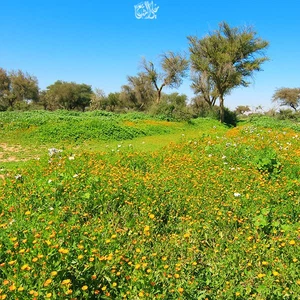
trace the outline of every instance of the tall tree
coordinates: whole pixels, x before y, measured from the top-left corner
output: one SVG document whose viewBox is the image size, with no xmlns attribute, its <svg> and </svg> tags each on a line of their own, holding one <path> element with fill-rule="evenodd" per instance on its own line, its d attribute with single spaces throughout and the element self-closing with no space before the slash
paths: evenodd
<svg viewBox="0 0 300 300">
<path fill-rule="evenodd" d="M 224 123 L 224 96 L 230 93 L 232 89 L 241 86 L 247 87 L 250 83 L 249 80 L 255 71 L 260 71 L 262 63 L 269 59 L 261 51 L 268 46 L 268 42 L 260 38 L 256 37 L 256 33 L 251 27 L 245 28 L 230 27 L 225 21 L 219 25 L 219 29 L 201 39 L 194 36 L 188 36 L 189 43 L 190 57 L 193 71 L 199 74 L 200 78 L 204 77 L 208 78 L 209 82 L 213 82 L 218 96 L 220 104 L 220 121 Z"/>
<path fill-rule="evenodd" d="M 182 83 L 184 77 L 186 77 L 188 68 L 188 60 L 181 55 L 170 51 L 161 55 L 161 68 L 163 72 L 159 73 L 155 68 L 153 62 L 149 61 L 148 63 L 144 58 L 142 61 L 142 67 L 145 73 L 151 81 L 157 92 L 157 98 L 156 100 L 158 104 L 160 102 L 162 90 L 165 86 L 171 88 L 178 88 Z"/>
<path fill-rule="evenodd" d="M 278 90 L 277 88 L 272 98 L 273 102 L 279 102 L 281 106 L 289 106 L 295 110 L 296 112 L 299 105 L 300 107 L 300 88 L 279 88 Z"/>
</svg>

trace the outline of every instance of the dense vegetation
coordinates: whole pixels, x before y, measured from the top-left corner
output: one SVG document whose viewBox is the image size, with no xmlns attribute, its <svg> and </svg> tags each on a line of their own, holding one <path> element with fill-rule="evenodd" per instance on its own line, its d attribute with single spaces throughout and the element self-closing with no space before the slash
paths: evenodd
<svg viewBox="0 0 300 300">
<path fill-rule="evenodd" d="M 249 79 L 253 77 L 253 72 L 261 70 L 261 65 L 269 59 L 263 52 L 269 43 L 259 37 L 253 28 L 231 27 L 225 22 L 221 22 L 218 29 L 201 39 L 194 36 L 188 36 L 190 57 L 170 51 L 161 54 L 159 64 L 142 58 L 141 67 L 142 71 L 135 76 L 127 76 L 128 83 L 121 87 L 121 91 L 110 93 L 106 96 L 104 92 L 98 88 L 93 91 L 90 85 L 82 83 L 69 82 L 58 80 L 41 91 L 36 77 L 22 71 L 8 71 L 0 67 L 0 111 L 15 110 L 43 109 L 52 111 L 57 109 L 76 110 L 102 110 L 124 112 L 134 111 L 159 112 L 163 109 L 165 114 L 169 114 L 173 117 L 183 119 L 203 115 L 206 111 L 205 105 L 209 107 L 209 111 L 215 111 L 216 100 L 219 99 L 218 113 L 221 123 L 226 122 L 226 114 L 224 102 L 224 97 L 234 89 L 240 86 L 246 87 L 250 84 Z M 192 87 L 196 96 L 188 101 L 186 96 L 175 93 L 168 95 L 162 93 L 166 87 L 174 89 L 179 87 L 188 75 L 188 69 L 191 73 Z M 275 97 L 275 101 L 279 100 L 285 105 L 289 105 L 291 92 L 287 88 L 288 92 Z M 298 89 L 294 90 L 292 98 L 293 107 L 296 111 L 299 99 Z"/>
<path fill-rule="evenodd" d="M 259 117 L 245 120 L 232 129 L 210 119 L 197 119 L 192 122 L 170 122 L 142 114 L 120 115 L 104 112 L 92 112 L 86 113 L 58 111 L 53 113 L 43 112 L 6 112 L 1 114 L 0 153 L 5 151 L 4 144 L 19 146 L 20 157 L 24 149 L 37 150 L 35 159 L 26 151 L 28 161 L 22 164 L 0 161 L 0 216 L 0 299 L 219 299 L 299 299 L 300 289 L 299 259 L 300 213 L 300 135 L 299 123 Z M 169 141 L 164 148 L 154 147 L 163 140 Z"/>
</svg>

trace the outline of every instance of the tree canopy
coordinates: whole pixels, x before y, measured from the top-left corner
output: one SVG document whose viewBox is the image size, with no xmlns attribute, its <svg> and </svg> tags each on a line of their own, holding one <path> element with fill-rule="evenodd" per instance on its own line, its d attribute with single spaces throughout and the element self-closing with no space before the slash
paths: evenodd
<svg viewBox="0 0 300 300">
<path fill-rule="evenodd" d="M 268 46 L 268 42 L 260 38 L 256 37 L 256 32 L 250 27 L 245 28 L 231 27 L 225 21 L 219 25 L 219 29 L 200 39 L 194 36 L 188 36 L 189 44 L 190 56 L 192 71 L 198 76 L 194 88 L 204 96 L 208 92 L 212 98 L 218 96 L 220 104 L 220 121 L 224 122 L 224 96 L 232 91 L 231 90 L 239 86 L 247 86 L 250 84 L 249 80 L 253 75 L 253 71 L 261 71 L 261 66 L 268 58 L 262 54 L 262 50 Z M 202 89 L 206 90 L 203 93 Z"/>
<path fill-rule="evenodd" d="M 70 110 L 75 109 L 79 109 L 83 111 L 89 106 L 93 93 L 91 86 L 86 84 L 79 84 L 72 82 L 56 81 L 55 83 L 47 87 L 47 89 L 43 95 L 43 100 L 44 106 L 48 109 L 52 110 L 59 109 L 65 109 Z"/>
<path fill-rule="evenodd" d="M 249 106 L 248 105 L 244 106 L 245 105 L 240 105 L 235 108 L 235 112 L 239 115 L 241 115 L 247 112 L 250 112 L 251 110 Z"/>
<path fill-rule="evenodd" d="M 8 72 L 0 67 L 0 108 L 3 110 L 14 107 L 16 103 L 33 101 L 36 102 L 39 100 L 39 93 L 38 82 L 37 78 L 31 75 L 20 70 Z"/>
<path fill-rule="evenodd" d="M 295 110 L 296 112 L 299 105 L 300 107 L 300 88 L 279 88 L 278 90 L 277 88 L 272 98 L 273 102 L 280 102 L 278 103 L 282 106 L 289 106 Z"/>
<path fill-rule="evenodd" d="M 157 98 L 156 100 L 158 104 L 160 102 L 162 90 L 165 86 L 171 88 L 178 88 L 182 84 L 183 78 L 187 76 L 187 72 L 189 64 L 187 59 L 181 55 L 170 51 L 161 55 L 161 68 L 163 72 L 159 73 L 154 66 L 153 62 L 149 61 L 148 63 L 144 58 L 142 61 L 142 67 L 146 76 L 148 77 L 155 88 L 157 92 Z"/>
<path fill-rule="evenodd" d="M 134 109 L 141 111 L 145 110 L 152 104 L 155 97 L 155 91 L 151 81 L 149 77 L 144 73 L 138 73 L 138 76 L 128 76 L 127 78 L 128 84 L 122 86 L 122 90 L 120 95 L 120 99 L 125 108 Z"/>
</svg>

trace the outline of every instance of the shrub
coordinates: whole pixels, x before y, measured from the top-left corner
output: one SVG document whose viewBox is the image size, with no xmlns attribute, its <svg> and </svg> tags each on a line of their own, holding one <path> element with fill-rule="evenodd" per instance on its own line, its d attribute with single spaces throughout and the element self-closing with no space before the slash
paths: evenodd
<svg viewBox="0 0 300 300">
<path fill-rule="evenodd" d="M 279 174 L 282 166 L 278 159 L 276 152 L 271 148 L 264 148 L 256 152 L 256 155 L 254 161 L 258 170 L 264 173 L 267 173 L 269 177 L 275 176 Z"/>
</svg>

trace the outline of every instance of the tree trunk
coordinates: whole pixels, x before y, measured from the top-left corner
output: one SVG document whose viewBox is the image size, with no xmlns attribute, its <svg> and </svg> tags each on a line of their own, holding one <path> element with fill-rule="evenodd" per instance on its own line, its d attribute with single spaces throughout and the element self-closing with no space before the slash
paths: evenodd
<svg viewBox="0 0 300 300">
<path fill-rule="evenodd" d="M 155 82 L 155 86 L 157 90 L 157 97 L 156 101 L 158 105 L 159 104 L 161 99 L 161 94 L 162 90 L 165 85 L 165 83 L 163 83 L 160 87 L 159 89 L 157 85 Z"/>
<path fill-rule="evenodd" d="M 156 101 L 158 105 L 160 103 L 161 95 L 161 91 L 160 88 L 157 92 L 157 98 Z"/>
<path fill-rule="evenodd" d="M 297 112 L 297 108 L 292 104 L 290 105 L 295 111 L 296 112 Z"/>
<path fill-rule="evenodd" d="M 220 122 L 223 123 L 224 123 L 224 101 L 223 96 L 220 96 Z"/>
</svg>

